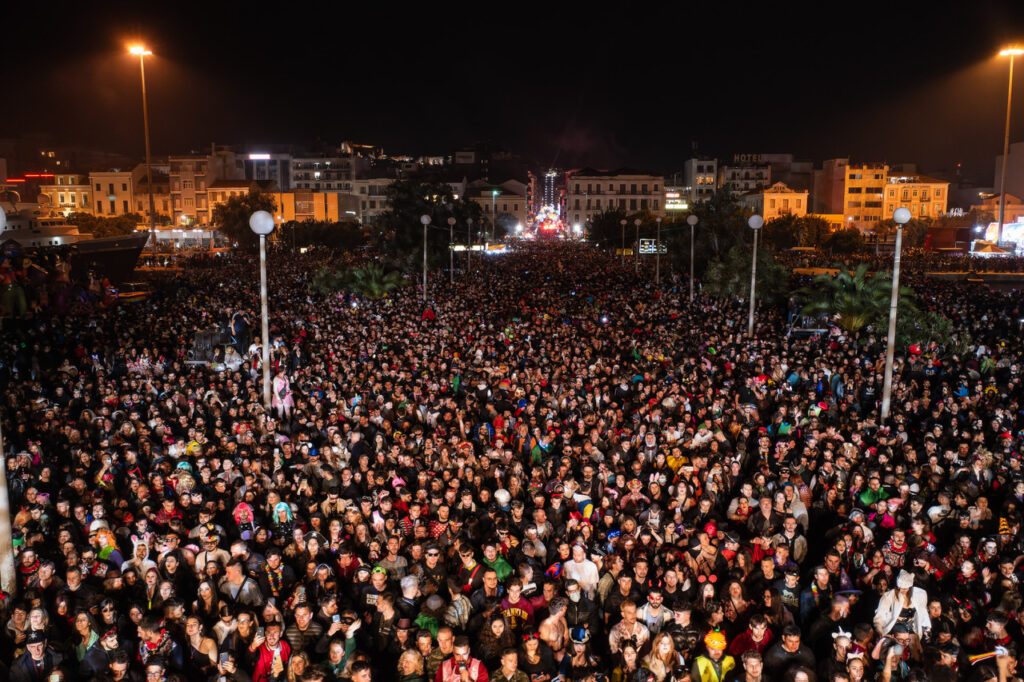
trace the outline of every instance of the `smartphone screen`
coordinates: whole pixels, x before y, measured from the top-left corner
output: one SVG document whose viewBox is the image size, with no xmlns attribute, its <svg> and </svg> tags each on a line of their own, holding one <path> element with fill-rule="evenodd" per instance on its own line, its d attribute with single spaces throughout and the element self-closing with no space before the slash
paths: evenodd
<svg viewBox="0 0 1024 682">
<path fill-rule="evenodd" d="M 229 660 L 229 653 L 227 652 L 222 652 L 219 656 L 219 663 L 222 665 L 227 664 Z"/>
</svg>

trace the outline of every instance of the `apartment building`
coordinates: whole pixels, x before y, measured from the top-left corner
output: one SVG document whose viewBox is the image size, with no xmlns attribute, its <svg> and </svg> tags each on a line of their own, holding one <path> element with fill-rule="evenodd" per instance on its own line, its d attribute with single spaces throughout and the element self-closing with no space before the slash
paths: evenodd
<svg viewBox="0 0 1024 682">
<path fill-rule="evenodd" d="M 58 173 L 53 176 L 53 183 L 40 185 L 39 190 L 41 194 L 46 196 L 49 202 L 49 208 L 60 212 L 66 215 L 77 212 L 84 213 L 93 213 L 94 207 L 92 200 L 92 186 L 89 181 L 89 176 L 85 174 Z"/>
<path fill-rule="evenodd" d="M 724 187 L 729 186 L 733 192 L 740 194 L 762 189 L 771 185 L 771 164 L 762 159 L 760 154 L 736 154 L 730 164 L 722 164 L 719 169 L 718 180 L 718 186 Z"/>
<path fill-rule="evenodd" d="M 889 174 L 886 179 L 883 201 L 883 214 L 886 219 L 891 218 L 896 208 L 903 207 L 908 208 L 913 218 L 918 219 L 936 218 L 945 214 L 947 209 L 949 183 L 936 178 L 920 175 Z"/>
<path fill-rule="evenodd" d="M 690 203 L 708 199 L 713 195 L 717 187 L 718 173 L 718 163 L 716 159 L 704 158 L 691 158 L 684 163 L 683 174 L 683 184 L 686 193 L 685 197 Z"/>
<path fill-rule="evenodd" d="M 235 180 L 244 178 L 244 165 L 242 159 L 232 152 L 214 147 L 209 155 L 196 155 L 172 156 L 169 160 L 172 220 L 176 224 L 210 225 L 212 213 L 209 197 L 209 186 L 218 180 Z"/>
<path fill-rule="evenodd" d="M 664 215 L 664 177 L 626 168 L 610 171 L 603 171 L 589 168 L 567 172 L 565 217 L 570 223 L 582 225 L 591 221 L 594 216 L 609 209 L 620 209 L 628 213 L 645 211 L 658 215 Z"/>
<path fill-rule="evenodd" d="M 847 226 L 857 228 L 863 231 L 869 231 L 884 217 L 884 196 L 889 165 L 880 163 L 870 163 L 868 164 L 848 165 L 845 169 L 844 198 L 844 218 Z"/>
<path fill-rule="evenodd" d="M 138 213 L 138 208 L 136 202 L 136 190 L 138 183 L 145 177 L 145 166 L 141 165 L 132 170 L 113 169 L 105 171 L 94 171 L 89 174 L 89 184 L 91 188 L 94 214 L 98 216 L 109 217 L 120 216 L 132 213 Z"/>
<path fill-rule="evenodd" d="M 786 215 L 801 217 L 807 214 L 809 192 L 791 189 L 784 183 L 778 182 L 767 188 L 747 193 L 742 196 L 742 203 L 753 212 L 761 214 L 766 221 Z"/>
<path fill-rule="evenodd" d="M 508 232 L 512 233 L 517 225 L 525 225 L 529 216 L 528 203 L 528 189 L 526 184 L 515 180 L 508 180 L 499 184 L 492 184 L 481 181 L 468 183 L 465 192 L 465 199 L 480 204 L 485 229 L 495 221 Z"/>
</svg>

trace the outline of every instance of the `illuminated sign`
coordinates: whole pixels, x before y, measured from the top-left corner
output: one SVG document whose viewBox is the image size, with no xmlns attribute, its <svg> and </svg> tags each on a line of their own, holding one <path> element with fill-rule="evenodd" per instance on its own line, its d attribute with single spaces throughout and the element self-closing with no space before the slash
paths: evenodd
<svg viewBox="0 0 1024 682">
<path fill-rule="evenodd" d="M 659 253 L 663 254 L 667 253 L 666 245 L 662 243 L 659 245 L 655 239 L 640 239 L 639 244 L 639 254 L 654 254 Z"/>
<path fill-rule="evenodd" d="M 268 153 L 253 153 L 248 156 L 249 160 L 270 160 L 272 156 Z"/>
<path fill-rule="evenodd" d="M 689 206 L 686 200 L 682 198 L 679 192 L 665 192 L 665 210 L 670 211 L 688 210 Z"/>
</svg>

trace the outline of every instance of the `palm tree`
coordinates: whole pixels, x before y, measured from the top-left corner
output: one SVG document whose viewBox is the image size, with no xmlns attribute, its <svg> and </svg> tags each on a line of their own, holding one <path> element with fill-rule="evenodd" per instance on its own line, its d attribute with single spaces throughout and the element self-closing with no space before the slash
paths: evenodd
<svg viewBox="0 0 1024 682">
<path fill-rule="evenodd" d="M 802 288 L 798 293 L 806 302 L 801 314 L 811 316 L 825 314 L 833 317 L 842 329 L 854 333 L 887 317 L 891 300 L 892 278 L 881 274 L 869 275 L 867 265 L 862 262 L 852 274 L 844 264 L 837 275 L 822 274 L 815 277 L 812 286 Z M 914 291 L 907 287 L 899 287 L 900 307 L 910 313 L 917 308 L 913 304 Z"/>
<path fill-rule="evenodd" d="M 402 285 L 402 278 L 399 272 L 395 271 L 385 272 L 381 265 L 371 263 L 359 268 L 353 269 L 349 274 L 348 288 L 351 292 L 364 297 L 374 299 L 380 298 Z"/>
</svg>

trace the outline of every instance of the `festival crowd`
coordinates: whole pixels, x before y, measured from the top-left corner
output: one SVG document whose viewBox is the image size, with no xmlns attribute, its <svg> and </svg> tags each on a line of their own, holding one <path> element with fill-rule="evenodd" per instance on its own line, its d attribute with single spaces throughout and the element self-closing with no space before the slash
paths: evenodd
<svg viewBox="0 0 1024 682">
<path fill-rule="evenodd" d="M 746 338 L 746 302 L 688 298 L 687 283 L 672 274 L 657 287 L 649 274 L 585 246 L 560 243 L 477 260 L 451 284 L 437 273 L 425 304 L 413 283 L 378 299 L 312 293 L 310 275 L 328 256 L 270 252 L 272 408 L 263 407 L 257 263 L 245 256 L 203 257 L 172 274 L 154 275 L 150 300 L 90 312 L 6 322 L 0 340 L 0 403 L 15 540 L 17 592 L 1 599 L 0 678 L 14 682 L 719 682 L 1020 680 L 1022 533 L 1022 326 L 1018 295 L 910 277 L 922 300 L 951 318 L 959 343 L 898 351 L 890 419 L 880 422 L 886 330 L 799 338 L 785 335 L 787 311 L 760 304 L 754 338 Z M 231 341 L 209 364 L 189 354 L 195 334 L 211 328 Z"/>
</svg>

